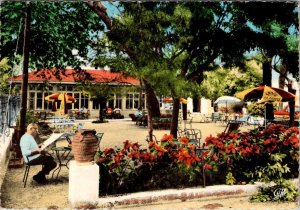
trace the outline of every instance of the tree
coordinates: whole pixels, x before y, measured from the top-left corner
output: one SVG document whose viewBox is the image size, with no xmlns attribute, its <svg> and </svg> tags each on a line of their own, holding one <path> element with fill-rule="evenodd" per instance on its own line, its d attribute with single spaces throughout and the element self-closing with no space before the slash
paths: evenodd
<svg viewBox="0 0 300 210">
<path fill-rule="evenodd" d="M 94 43 L 96 38 L 104 28 L 103 24 L 98 21 L 97 15 L 93 12 L 84 4 L 80 2 L 31 2 L 32 6 L 31 37 L 29 41 L 31 46 L 30 51 L 30 68 L 39 70 L 42 68 L 51 68 L 55 67 L 61 71 L 67 66 L 79 67 L 81 65 L 86 63 L 81 58 L 88 59 L 90 46 Z M 6 1 L 1 3 L 1 13 L 0 17 L 1 23 L 1 37 L 2 41 L 1 54 L 2 57 L 7 57 L 12 61 L 14 57 L 16 46 L 17 50 L 16 55 L 22 55 L 23 37 L 23 29 L 25 2 L 12 2 Z M 78 56 L 74 56 L 71 51 L 75 49 L 78 50 Z M 19 39 L 19 43 L 17 47 L 17 39 Z"/>
<path fill-rule="evenodd" d="M 27 104 L 26 106 L 28 75 L 28 67 L 35 68 L 39 70 L 43 68 L 50 68 L 57 67 L 53 74 L 57 76 L 67 65 L 77 68 L 84 62 L 77 56 L 72 56 L 72 50 L 77 48 L 79 56 L 87 58 L 89 46 L 93 41 L 93 37 L 98 35 L 99 30 L 103 29 L 102 24 L 97 20 L 96 16 L 85 4 L 73 2 L 66 3 L 58 2 L 47 3 L 41 2 L 5 2 L 1 3 L 1 11 L 0 19 L 2 24 L 1 31 L 2 45 L 0 55 L 9 58 L 11 61 L 15 55 L 24 55 L 22 94 L 22 98 L 20 114 L 20 136 L 25 132 L 25 123 Z M 26 16 L 23 18 L 24 10 Z M 15 53 L 14 49 L 18 50 Z"/>
<path fill-rule="evenodd" d="M 119 17 L 113 19 L 113 23 L 107 36 L 114 46 L 114 56 L 125 63 L 126 60 L 130 62 L 132 73 L 141 78 L 145 86 L 150 85 L 157 91 L 157 87 L 152 84 L 159 79 L 151 79 L 155 76 L 160 75 L 165 84 L 174 84 L 169 87 L 170 95 L 174 97 L 173 118 L 171 129 L 171 133 L 176 136 L 177 122 L 177 117 L 179 105 L 180 89 L 176 88 L 177 83 L 192 82 L 201 83 L 204 71 L 214 70 L 216 66 L 216 59 L 220 59 L 226 67 L 238 66 L 244 67 L 245 53 L 258 48 L 264 49 L 267 56 L 263 66 L 263 82 L 270 83 L 270 58 L 278 50 L 274 47 L 274 43 L 278 44 L 279 49 L 285 50 L 283 40 L 272 37 L 268 29 L 271 21 L 280 21 L 287 25 L 290 20 L 288 15 L 292 14 L 291 6 L 272 4 L 271 11 L 269 8 L 270 4 L 252 4 L 223 2 L 209 3 L 198 2 L 174 3 L 150 3 L 122 3 Z M 261 16 L 255 18 L 258 9 L 262 5 L 267 10 L 272 12 L 261 12 Z M 97 7 L 100 3 L 89 3 L 91 7 Z M 255 27 L 263 27 L 263 30 L 259 31 Z M 273 12 L 273 7 L 279 14 Z M 101 11 L 98 16 L 103 17 Z M 167 77 L 163 74 L 168 72 Z"/>
<path fill-rule="evenodd" d="M 237 68 L 231 69 L 219 68 L 214 71 L 204 73 L 205 78 L 201 84 L 200 93 L 201 97 L 209 98 L 215 101 L 218 97 L 226 95 L 230 96 L 234 96 L 235 93 L 242 91 L 246 89 L 258 86 L 261 82 L 262 77 L 261 66 L 257 64 L 255 60 L 247 61 L 246 68 L 248 70 L 242 70 Z"/>
<path fill-rule="evenodd" d="M 272 61 L 275 56 L 282 57 L 283 61 L 288 59 L 292 66 L 297 61 L 296 57 L 290 55 L 295 55 L 295 52 L 292 52 L 290 47 L 291 43 L 287 38 L 292 33 L 296 33 L 298 27 L 297 4 L 290 2 L 278 2 L 270 4 L 263 2 L 256 3 L 250 2 L 252 3 L 242 4 L 240 3 L 236 4 L 238 9 L 242 12 L 241 16 L 244 16 L 248 22 L 257 33 L 253 38 L 254 41 L 257 45 L 257 49 L 259 49 L 264 56 L 263 63 L 263 84 L 271 86 L 272 74 Z M 270 104 L 266 104 L 267 119 L 274 119 L 273 110 L 273 106 Z M 298 73 L 297 68 L 292 68 L 288 70 L 295 76 L 298 77 Z"/>
</svg>

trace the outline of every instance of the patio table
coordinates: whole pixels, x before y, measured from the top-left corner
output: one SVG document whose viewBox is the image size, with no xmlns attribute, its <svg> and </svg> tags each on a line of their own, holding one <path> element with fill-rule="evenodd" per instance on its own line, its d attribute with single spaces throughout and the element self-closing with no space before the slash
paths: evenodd
<svg viewBox="0 0 300 210">
<path fill-rule="evenodd" d="M 71 152 L 71 147 L 54 147 L 53 146 L 52 151 L 54 151 L 58 160 L 58 164 L 57 168 L 53 171 L 52 175 L 52 179 L 53 178 L 56 171 L 57 171 L 56 178 L 57 179 L 62 167 L 64 166 L 68 168 L 69 169 L 68 165 L 69 161 L 73 158 L 69 157 L 69 156 Z"/>
</svg>

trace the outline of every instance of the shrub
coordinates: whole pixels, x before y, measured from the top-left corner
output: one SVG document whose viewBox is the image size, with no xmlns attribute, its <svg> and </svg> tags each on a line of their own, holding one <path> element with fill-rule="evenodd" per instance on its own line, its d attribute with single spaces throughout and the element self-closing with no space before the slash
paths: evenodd
<svg viewBox="0 0 300 210">
<path fill-rule="evenodd" d="M 206 145 L 212 150 L 211 159 L 214 160 L 213 164 L 224 173 L 227 174 L 226 180 L 230 185 L 235 179 L 239 182 L 249 181 L 247 182 L 260 181 L 267 183 L 274 183 L 274 187 L 261 188 L 258 195 L 251 200 L 256 201 L 267 201 L 272 200 L 269 193 L 276 188 L 285 189 L 286 191 L 286 196 L 282 196 L 280 200 L 284 200 L 288 199 L 293 200 L 296 198 L 297 194 L 294 189 L 285 179 L 294 178 L 298 176 L 298 161 L 299 157 L 298 153 L 299 143 L 299 131 L 297 127 L 292 127 L 286 130 L 281 124 L 271 124 L 266 129 L 262 130 L 257 129 L 250 132 L 231 133 L 227 134 L 223 133 L 219 134 L 215 137 L 211 136 L 206 139 Z"/>
<path fill-rule="evenodd" d="M 118 148 L 108 148 L 103 151 L 98 153 L 98 163 L 100 166 L 100 194 L 107 194 L 126 193 L 130 192 L 152 190 L 156 189 L 175 188 L 194 186 L 202 184 L 202 176 L 203 170 L 211 170 L 209 164 L 205 164 L 204 160 L 207 153 L 202 153 L 200 156 L 195 153 L 196 146 L 189 143 L 188 139 L 183 137 L 178 140 L 174 139 L 172 135 L 165 135 L 161 140 L 160 144 L 153 141 L 149 142 L 148 149 L 141 149 L 139 144 L 135 143 L 130 143 L 128 140 L 124 142 L 124 146 L 122 149 Z"/>
<path fill-rule="evenodd" d="M 132 143 L 127 140 L 124 143 L 123 148 L 108 148 L 98 153 L 98 160 L 97 162 L 100 166 L 100 195 L 110 194 L 125 193 L 158 189 L 198 186 L 203 184 L 203 171 L 207 175 L 206 178 L 210 178 L 213 184 L 223 183 L 232 184 L 243 182 L 263 181 L 267 183 L 272 182 L 281 187 L 287 187 L 287 197 L 282 199 L 287 199 L 294 198 L 296 194 L 293 187 L 286 183 L 284 179 L 298 177 L 298 164 L 299 132 L 296 127 L 286 129 L 281 125 L 271 125 L 263 130 L 256 129 L 249 132 L 229 133 L 230 134 L 220 133 L 216 137 L 210 136 L 205 139 L 208 150 L 198 153 L 199 149 L 196 145 L 190 144 L 187 138 L 174 139 L 172 135 L 164 135 L 160 143 L 150 141 L 147 149 L 141 149 L 139 143 Z"/>
</svg>

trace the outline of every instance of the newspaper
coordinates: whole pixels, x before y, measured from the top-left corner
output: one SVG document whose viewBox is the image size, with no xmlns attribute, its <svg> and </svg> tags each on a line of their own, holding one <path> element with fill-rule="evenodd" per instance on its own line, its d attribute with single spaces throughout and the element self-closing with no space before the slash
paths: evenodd
<svg viewBox="0 0 300 210">
<path fill-rule="evenodd" d="M 42 143 L 41 149 L 43 150 L 51 144 L 58 140 L 59 138 L 65 134 L 66 133 L 52 133 L 50 137 L 45 141 Z"/>
</svg>

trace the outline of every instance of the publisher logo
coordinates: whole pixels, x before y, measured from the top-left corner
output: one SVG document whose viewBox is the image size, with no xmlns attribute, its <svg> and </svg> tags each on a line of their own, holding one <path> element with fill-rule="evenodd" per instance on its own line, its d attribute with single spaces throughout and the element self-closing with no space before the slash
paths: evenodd
<svg viewBox="0 0 300 210">
<path fill-rule="evenodd" d="M 276 188 L 273 193 L 274 196 L 274 200 L 280 199 L 282 197 L 286 194 L 286 189 L 284 188 Z"/>
</svg>

